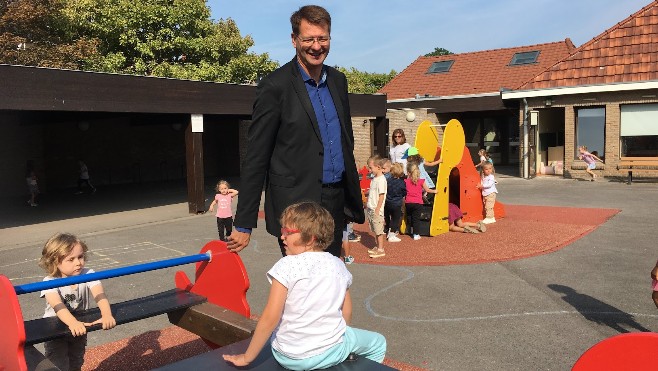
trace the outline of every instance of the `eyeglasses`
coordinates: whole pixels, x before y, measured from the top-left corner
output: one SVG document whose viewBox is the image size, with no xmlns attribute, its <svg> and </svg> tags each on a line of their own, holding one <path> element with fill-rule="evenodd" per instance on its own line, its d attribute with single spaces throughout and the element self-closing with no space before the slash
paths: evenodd
<svg viewBox="0 0 658 371">
<path fill-rule="evenodd" d="M 286 237 L 292 234 L 299 233 L 302 231 L 295 229 L 291 229 L 284 227 L 282 227 L 281 230 L 281 235 L 282 237 Z"/>
<path fill-rule="evenodd" d="M 308 46 L 312 45 L 316 42 L 321 45 L 327 45 L 329 42 L 331 38 L 330 36 L 325 36 L 313 37 L 303 38 L 299 36 L 297 36 L 298 40 L 304 45 Z"/>
<path fill-rule="evenodd" d="M 404 136 L 401 135 L 394 135 L 395 138 L 400 138 Z"/>
</svg>

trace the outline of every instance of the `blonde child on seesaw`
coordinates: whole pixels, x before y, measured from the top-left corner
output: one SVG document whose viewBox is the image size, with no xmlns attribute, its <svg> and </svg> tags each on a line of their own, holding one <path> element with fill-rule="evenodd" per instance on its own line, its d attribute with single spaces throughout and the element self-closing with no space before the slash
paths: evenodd
<svg viewBox="0 0 658 371">
<path fill-rule="evenodd" d="M 82 368 L 87 340 L 85 327 L 100 323 L 105 330 L 115 327 L 116 323 L 110 309 L 110 304 L 104 292 L 102 284 L 98 280 L 40 291 L 40 296 L 45 297 L 47 304 L 43 318 L 56 316 L 72 331 L 70 336 L 45 342 L 45 356 L 61 370 L 78 370 Z M 44 246 L 39 264 L 48 274 L 44 281 L 81 275 L 95 272 L 91 269 L 85 268 L 86 256 L 88 249 L 87 245 L 72 234 L 66 233 L 58 233 L 51 237 Z M 90 293 L 96 302 L 101 312 L 101 318 L 91 323 L 84 323 L 77 320 L 73 314 L 88 309 L 90 302 Z"/>
</svg>

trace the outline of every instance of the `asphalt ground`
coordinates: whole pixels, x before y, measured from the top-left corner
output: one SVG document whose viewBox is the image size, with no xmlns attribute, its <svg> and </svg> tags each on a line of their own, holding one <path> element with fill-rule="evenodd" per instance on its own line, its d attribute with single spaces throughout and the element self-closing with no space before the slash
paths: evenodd
<svg viewBox="0 0 658 371">
<path fill-rule="evenodd" d="M 527 180 L 500 175 L 498 200 L 507 204 L 617 208 L 621 212 L 589 234 L 556 252 L 515 261 L 451 266 L 390 266 L 355 264 L 348 266 L 353 275 L 354 326 L 381 332 L 388 340 L 388 358 L 432 370 L 568 370 L 582 353 L 598 341 L 623 332 L 658 331 L 658 312 L 651 299 L 649 272 L 658 258 L 656 216 L 658 201 L 658 183 L 639 181 L 630 186 L 617 180 L 590 182 L 550 177 Z M 94 195 L 45 194 L 39 207 L 28 207 L 23 199 L 3 199 L 0 216 L 0 272 L 10 278 L 15 285 L 42 280 L 44 273 L 37 264 L 44 241 L 56 231 L 68 231 L 79 235 L 91 248 L 89 267 L 99 270 L 197 253 L 204 244 L 217 236 L 214 215 L 188 215 L 183 184 L 102 188 Z M 241 253 L 251 281 L 248 300 L 255 315 L 264 308 L 269 288 L 264 273 L 281 257 L 275 239 L 266 234 L 264 224 L 254 231 L 250 246 Z M 174 271 L 180 269 L 192 274 L 192 265 L 106 280 L 103 285 L 113 303 L 172 289 Z M 110 331 L 98 331 L 88 334 L 90 347 L 170 326 L 165 315 L 150 319 L 120 326 Z M 43 315 L 45 303 L 35 294 L 19 296 L 25 320 Z"/>
</svg>

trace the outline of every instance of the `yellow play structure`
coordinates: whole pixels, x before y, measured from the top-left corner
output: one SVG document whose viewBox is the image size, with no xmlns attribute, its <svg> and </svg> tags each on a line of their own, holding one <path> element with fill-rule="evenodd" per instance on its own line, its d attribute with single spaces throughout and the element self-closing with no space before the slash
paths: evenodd
<svg viewBox="0 0 658 371">
<path fill-rule="evenodd" d="M 433 202 L 429 233 L 432 237 L 449 231 L 448 218 L 448 203 L 457 204 L 464 214 L 463 220 L 475 222 L 484 218 L 484 211 L 481 193 L 477 186 L 480 181 L 480 174 L 476 169 L 465 143 L 465 137 L 462 125 L 458 120 L 452 118 L 444 128 L 442 145 L 439 146 L 439 135 L 435 125 L 426 120 L 421 123 L 417 130 L 414 146 L 418 149 L 420 155 L 429 162 L 442 157 L 442 160 L 435 183 L 437 192 Z M 497 201 L 493 211 L 497 219 L 505 217 L 504 205 Z M 404 222 L 402 228 L 404 232 L 405 227 Z"/>
</svg>

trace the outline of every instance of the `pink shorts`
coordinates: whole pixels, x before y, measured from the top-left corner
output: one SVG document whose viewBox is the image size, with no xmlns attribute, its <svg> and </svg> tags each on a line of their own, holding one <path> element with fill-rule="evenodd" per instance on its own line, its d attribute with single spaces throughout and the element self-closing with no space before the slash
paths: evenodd
<svg viewBox="0 0 658 371">
<path fill-rule="evenodd" d="M 652 285 L 653 291 L 658 291 L 658 280 L 653 279 L 652 281 Z"/>
</svg>

